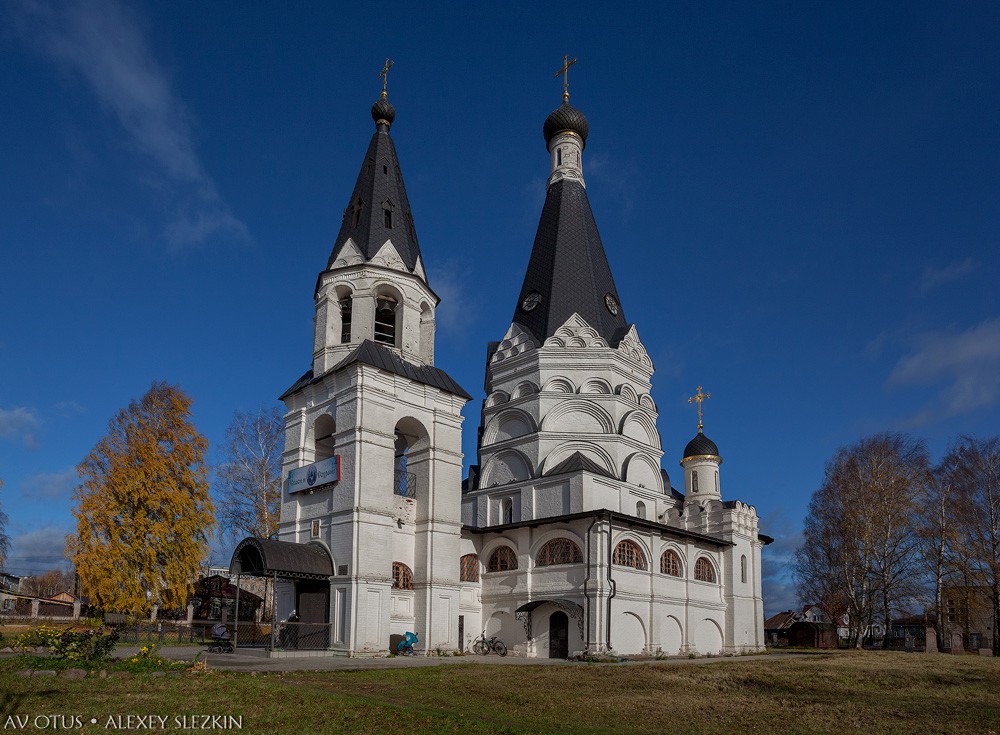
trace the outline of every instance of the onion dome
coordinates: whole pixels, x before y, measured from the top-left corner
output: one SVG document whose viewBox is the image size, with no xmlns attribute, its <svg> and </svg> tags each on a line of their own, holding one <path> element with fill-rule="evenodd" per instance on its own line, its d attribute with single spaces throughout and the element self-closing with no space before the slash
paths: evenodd
<svg viewBox="0 0 1000 735">
<path fill-rule="evenodd" d="M 389 128 L 393 122 L 395 117 L 395 111 L 394 106 L 388 101 L 387 94 L 384 90 L 380 97 L 374 104 L 371 109 L 371 115 L 377 126 L 383 123 Z"/>
<path fill-rule="evenodd" d="M 546 118 L 543 127 L 543 133 L 547 144 L 559 133 L 568 131 L 574 133 L 580 137 L 584 146 L 589 132 L 589 125 L 584 114 L 569 104 L 568 99 Z"/>
<path fill-rule="evenodd" d="M 700 430 L 695 437 L 687 444 L 683 452 L 683 456 L 682 463 L 695 458 L 701 457 L 718 459 L 720 465 L 722 460 L 717 445 Z"/>
</svg>

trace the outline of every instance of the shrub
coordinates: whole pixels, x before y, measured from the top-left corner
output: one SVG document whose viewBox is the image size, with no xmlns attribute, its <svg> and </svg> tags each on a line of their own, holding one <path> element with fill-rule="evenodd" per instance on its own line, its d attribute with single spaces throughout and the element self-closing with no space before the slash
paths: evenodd
<svg viewBox="0 0 1000 735">
<path fill-rule="evenodd" d="M 40 626 L 21 635 L 14 644 L 15 648 L 45 647 L 53 657 L 70 661 L 100 661 L 109 658 L 118 639 L 118 633 L 114 630 L 99 630 L 93 629 L 83 632 L 63 630 L 46 626 Z"/>
</svg>

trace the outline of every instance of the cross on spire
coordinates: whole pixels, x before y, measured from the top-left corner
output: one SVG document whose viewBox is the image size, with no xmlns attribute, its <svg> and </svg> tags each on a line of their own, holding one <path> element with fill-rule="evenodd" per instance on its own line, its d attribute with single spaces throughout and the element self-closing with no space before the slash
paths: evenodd
<svg viewBox="0 0 1000 735">
<path fill-rule="evenodd" d="M 387 97 L 387 75 L 389 70 L 395 63 L 387 57 L 383 69 L 377 75 L 383 79 L 383 85 L 381 95 L 383 97 Z"/>
<path fill-rule="evenodd" d="M 562 67 L 555 72 L 554 76 L 558 77 L 561 73 L 564 77 L 564 85 L 563 98 L 564 102 L 568 102 L 569 98 L 569 88 L 568 75 L 569 67 L 578 62 L 576 58 L 571 61 L 569 60 L 568 55 L 564 55 L 564 63 Z"/>
<path fill-rule="evenodd" d="M 698 432 L 703 433 L 703 416 L 702 405 L 705 400 L 711 398 L 711 393 L 702 393 L 702 386 L 698 385 L 695 396 L 689 397 L 688 402 L 691 403 L 697 403 L 698 421 Z"/>
</svg>

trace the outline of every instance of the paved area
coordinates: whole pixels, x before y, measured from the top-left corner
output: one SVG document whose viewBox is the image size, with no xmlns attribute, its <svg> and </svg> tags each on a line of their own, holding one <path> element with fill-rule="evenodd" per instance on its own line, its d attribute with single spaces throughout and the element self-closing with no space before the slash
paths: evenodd
<svg viewBox="0 0 1000 735">
<path fill-rule="evenodd" d="M 242 650 L 232 654 L 207 653 L 206 648 L 187 646 L 165 646 L 157 650 L 160 655 L 175 660 L 192 660 L 197 654 L 213 669 L 230 671 L 259 672 L 326 671 L 373 670 L 469 664 L 495 666 L 586 666 L 592 664 L 555 659 L 533 658 L 465 655 L 461 656 L 411 656 L 388 658 L 351 658 L 339 656 L 317 656 L 298 658 L 268 658 L 264 651 Z M 739 660 L 780 660 L 810 654 L 804 653 L 781 653 L 751 657 L 672 658 L 661 660 L 628 661 L 622 664 L 630 666 L 643 665 L 704 665 Z M 117 656 L 126 656 L 138 651 L 138 647 L 118 647 Z"/>
<path fill-rule="evenodd" d="M 593 664 L 557 659 L 486 656 L 467 655 L 461 656 L 416 656 L 369 658 L 351 658 L 340 656 L 312 656 L 297 658 L 269 658 L 263 650 L 242 649 L 232 654 L 208 653 L 206 645 L 166 646 L 157 647 L 157 654 L 171 660 L 183 661 L 202 660 L 212 669 L 224 671 L 264 672 L 329 671 L 373 670 L 456 665 L 511 666 L 587 666 Z M 823 652 L 797 651 L 749 657 L 701 657 L 693 659 L 682 657 L 654 660 L 625 661 L 618 664 L 606 663 L 602 665 L 646 666 L 707 665 L 739 660 L 774 661 L 819 654 Z M 121 645 L 116 647 L 115 658 L 127 658 L 138 654 L 140 645 Z M 0 652 L 0 659 L 18 655 L 12 651 Z"/>
</svg>

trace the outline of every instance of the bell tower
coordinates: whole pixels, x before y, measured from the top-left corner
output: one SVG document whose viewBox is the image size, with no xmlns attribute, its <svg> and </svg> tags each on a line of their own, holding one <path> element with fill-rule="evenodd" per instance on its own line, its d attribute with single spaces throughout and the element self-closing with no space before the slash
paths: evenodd
<svg viewBox="0 0 1000 735">
<path fill-rule="evenodd" d="M 329 625 L 329 648 L 351 655 L 382 653 L 390 650 L 394 636 L 418 630 L 427 650 L 458 648 L 459 565 L 462 408 L 471 396 L 434 364 L 434 315 L 439 299 L 429 286 L 395 147 L 389 132 L 396 115 L 384 82 L 391 62 L 385 61 L 382 92 L 370 110 L 375 127 L 325 269 L 319 274 L 315 291 L 315 329 L 311 368 L 280 397 L 287 405 L 280 540 L 323 547 L 332 559 L 335 574 L 328 579 L 296 581 L 279 591 L 279 615 L 287 616 L 301 601 L 308 586 L 314 620 Z M 314 600 L 322 593 L 327 595 L 326 607 Z"/>
</svg>

